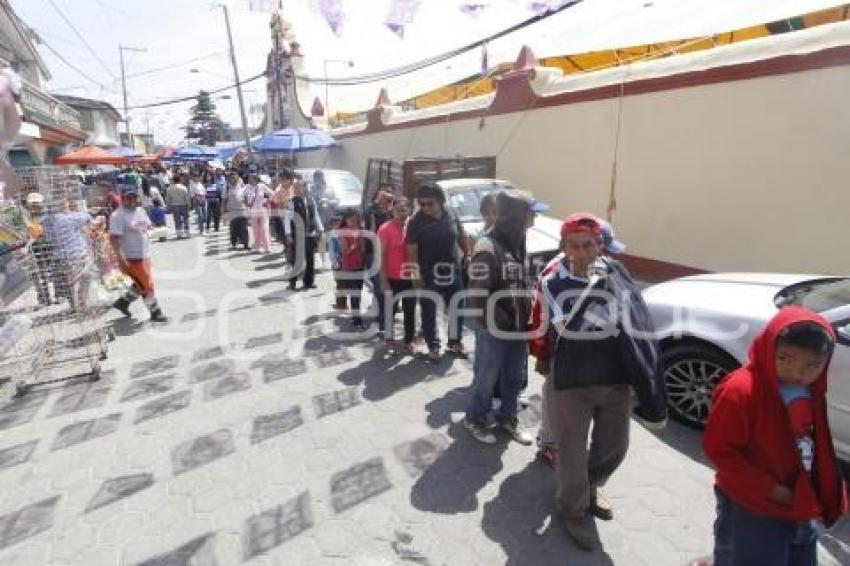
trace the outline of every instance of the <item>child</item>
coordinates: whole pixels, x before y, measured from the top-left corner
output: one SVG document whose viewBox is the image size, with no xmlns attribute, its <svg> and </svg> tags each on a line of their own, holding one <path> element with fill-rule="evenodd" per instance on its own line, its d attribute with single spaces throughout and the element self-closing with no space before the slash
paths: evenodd
<svg viewBox="0 0 850 566">
<path fill-rule="evenodd" d="M 150 219 L 154 227 L 151 231 L 151 236 L 158 239 L 161 242 L 166 241 L 167 237 L 166 211 L 161 200 L 155 197 L 152 202 L 153 204 L 150 214 Z"/>
<path fill-rule="evenodd" d="M 782 309 L 752 343 L 747 363 L 724 379 L 715 391 L 704 439 L 704 450 L 716 467 L 717 516 L 714 527 L 714 566 L 764 566 L 817 565 L 816 542 L 820 530 L 835 523 L 846 508 L 845 486 L 839 472 L 826 412 L 827 371 L 835 340 L 832 328 L 822 316 L 791 305 Z"/>
<path fill-rule="evenodd" d="M 355 209 L 344 210 L 342 217 L 342 229 L 339 234 L 341 252 L 340 256 L 341 270 L 339 283 L 349 300 L 353 316 L 353 326 L 357 329 L 364 329 L 363 321 L 360 315 L 360 301 L 364 278 L 364 239 L 361 234 L 361 216 Z"/>
<path fill-rule="evenodd" d="M 344 293 L 339 274 L 342 268 L 341 259 L 341 243 L 338 231 L 340 229 L 342 220 L 340 216 L 334 216 L 330 218 L 330 231 L 327 237 L 326 243 L 328 256 L 329 256 L 335 283 L 335 297 L 334 309 L 339 310 L 348 310 L 348 300 Z"/>
</svg>

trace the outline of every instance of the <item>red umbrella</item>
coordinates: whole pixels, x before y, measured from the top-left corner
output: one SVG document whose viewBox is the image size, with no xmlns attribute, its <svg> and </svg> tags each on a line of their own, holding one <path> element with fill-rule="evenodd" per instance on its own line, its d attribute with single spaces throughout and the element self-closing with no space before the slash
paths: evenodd
<svg viewBox="0 0 850 566">
<path fill-rule="evenodd" d="M 128 163 L 127 159 L 109 152 L 96 146 L 84 146 L 84 147 L 61 156 L 55 160 L 55 164 L 60 165 L 119 165 Z"/>
</svg>

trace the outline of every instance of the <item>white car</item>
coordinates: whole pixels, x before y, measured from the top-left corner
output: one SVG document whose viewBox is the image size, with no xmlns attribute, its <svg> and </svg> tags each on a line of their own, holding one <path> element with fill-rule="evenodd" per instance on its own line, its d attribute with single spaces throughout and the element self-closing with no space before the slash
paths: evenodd
<svg viewBox="0 0 850 566">
<path fill-rule="evenodd" d="M 659 333 L 671 417 L 698 428 L 707 420 L 713 389 L 722 377 L 746 361 L 750 344 L 781 306 L 795 304 L 820 313 L 834 326 L 839 340 L 829 369 L 828 396 L 829 416 L 837 453 L 844 460 L 850 460 L 850 278 L 804 275 L 736 273 L 717 273 L 680 278 L 649 287 L 643 293 Z"/>
</svg>

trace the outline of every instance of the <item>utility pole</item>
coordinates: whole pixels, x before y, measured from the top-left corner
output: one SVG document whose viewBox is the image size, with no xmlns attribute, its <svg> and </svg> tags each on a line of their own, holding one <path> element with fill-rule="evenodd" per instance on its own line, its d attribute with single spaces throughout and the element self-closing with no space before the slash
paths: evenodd
<svg viewBox="0 0 850 566">
<path fill-rule="evenodd" d="M 125 123 L 125 130 L 127 138 L 127 144 L 129 148 L 132 143 L 130 131 L 130 117 L 128 111 L 128 107 L 124 58 L 123 51 L 144 52 L 147 50 L 143 48 L 136 48 L 119 45 L 119 51 L 121 71 L 121 76 L 123 96 L 124 119 Z"/>
<path fill-rule="evenodd" d="M 245 142 L 249 157 L 252 153 L 249 131 L 248 130 L 246 114 L 241 86 L 238 71 L 234 47 L 232 37 L 228 10 L 226 4 L 220 4 L 223 10 L 229 44 L 230 53 L 240 112 L 241 123 Z"/>
</svg>

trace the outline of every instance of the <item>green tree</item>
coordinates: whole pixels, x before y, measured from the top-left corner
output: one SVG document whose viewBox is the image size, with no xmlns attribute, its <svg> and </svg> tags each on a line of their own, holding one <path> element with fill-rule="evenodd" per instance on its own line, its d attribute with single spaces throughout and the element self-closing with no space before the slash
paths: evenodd
<svg viewBox="0 0 850 566">
<path fill-rule="evenodd" d="M 196 104 L 191 107 L 189 111 L 190 115 L 189 121 L 186 127 L 186 134 L 188 138 L 197 139 L 199 144 L 211 146 L 218 141 L 225 141 L 225 136 L 226 132 L 229 128 L 219 116 L 216 111 L 216 107 L 208 92 L 201 90 L 196 99 Z"/>
</svg>

